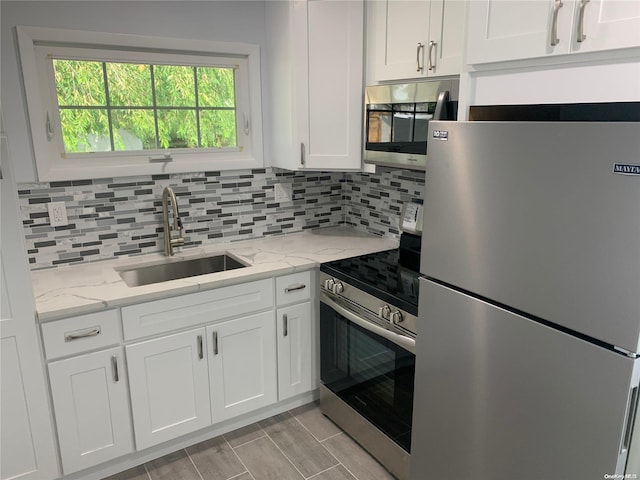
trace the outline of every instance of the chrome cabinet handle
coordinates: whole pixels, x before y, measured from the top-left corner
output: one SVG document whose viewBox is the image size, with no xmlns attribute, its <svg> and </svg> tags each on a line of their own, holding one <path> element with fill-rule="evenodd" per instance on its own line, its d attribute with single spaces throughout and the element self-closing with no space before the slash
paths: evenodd
<svg viewBox="0 0 640 480">
<path fill-rule="evenodd" d="M 118 362 L 118 358 L 116 354 L 113 354 L 111 358 L 111 364 L 114 382 L 118 382 L 119 380 Z"/>
<path fill-rule="evenodd" d="M 83 331 L 78 331 L 66 334 L 64 338 L 66 343 L 68 342 L 84 338 L 98 336 L 101 332 L 101 327 L 97 326 Z"/>
<path fill-rule="evenodd" d="M 579 6 L 579 17 L 577 29 L 577 36 L 576 41 L 579 43 L 583 42 L 587 37 L 584 33 L 584 16 L 585 8 L 587 4 L 591 0 L 581 0 Z"/>
<path fill-rule="evenodd" d="M 416 71 L 419 72 L 423 71 L 423 66 L 421 65 L 420 58 L 421 49 L 422 51 L 425 45 L 420 42 L 418 42 L 416 49 L 416 63 L 417 67 Z"/>
<path fill-rule="evenodd" d="M 218 336 L 217 331 L 213 331 L 212 334 L 213 345 L 213 349 L 214 355 L 218 355 L 219 351 L 218 346 Z"/>
<path fill-rule="evenodd" d="M 302 290 L 306 288 L 306 285 L 304 284 L 300 284 L 295 286 L 285 288 L 285 293 L 290 293 L 295 291 Z"/>
<path fill-rule="evenodd" d="M 288 336 L 288 318 L 287 314 L 283 314 L 283 336 L 286 337 Z"/>
<path fill-rule="evenodd" d="M 553 8 L 553 16 L 552 23 L 551 36 L 550 45 L 555 46 L 559 44 L 560 40 L 557 35 L 557 29 L 558 15 L 559 9 L 563 7 L 563 4 L 561 0 L 555 0 Z"/>
<path fill-rule="evenodd" d="M 198 335 L 197 337 L 198 345 L 198 356 L 201 361 L 204 357 L 203 346 L 203 340 L 202 335 Z"/>
<path fill-rule="evenodd" d="M 434 51 L 437 44 L 438 43 L 434 41 L 430 41 L 429 43 L 428 58 L 428 70 L 430 71 L 434 71 L 435 69 L 435 60 L 432 59 L 433 51 Z"/>
<path fill-rule="evenodd" d="M 301 142 L 301 165 L 305 166 L 305 147 L 303 142 Z"/>
</svg>

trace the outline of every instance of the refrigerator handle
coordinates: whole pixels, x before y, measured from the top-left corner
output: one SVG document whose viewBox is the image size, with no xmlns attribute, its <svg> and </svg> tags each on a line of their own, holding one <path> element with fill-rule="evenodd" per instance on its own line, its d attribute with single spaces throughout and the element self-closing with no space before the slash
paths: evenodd
<svg viewBox="0 0 640 480">
<path fill-rule="evenodd" d="M 449 101 L 449 91 L 444 90 L 439 93 L 433 117 L 434 120 L 450 120 L 447 117 L 447 104 Z"/>
<path fill-rule="evenodd" d="M 638 393 L 639 387 L 633 387 L 631 391 L 626 423 L 625 434 L 624 434 L 622 447 L 620 453 L 624 454 L 628 451 L 630 444 L 633 425 L 635 423 L 635 419 L 638 401 Z"/>
</svg>

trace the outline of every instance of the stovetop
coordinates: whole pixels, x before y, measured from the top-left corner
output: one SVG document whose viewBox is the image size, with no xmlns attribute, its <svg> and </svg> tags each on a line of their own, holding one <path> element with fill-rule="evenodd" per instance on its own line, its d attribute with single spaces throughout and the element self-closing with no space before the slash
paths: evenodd
<svg viewBox="0 0 640 480">
<path fill-rule="evenodd" d="M 400 264 L 400 248 L 367 255 L 348 258 L 322 264 L 320 270 L 367 293 L 417 316 L 418 312 L 418 279 L 420 275 L 417 271 L 420 266 L 416 265 L 409 268 Z"/>
</svg>

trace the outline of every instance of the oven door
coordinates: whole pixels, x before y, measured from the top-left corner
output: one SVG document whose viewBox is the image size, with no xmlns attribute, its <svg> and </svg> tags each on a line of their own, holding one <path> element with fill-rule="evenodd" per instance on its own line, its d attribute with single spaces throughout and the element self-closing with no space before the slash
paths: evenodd
<svg viewBox="0 0 640 480">
<path fill-rule="evenodd" d="M 392 332 L 374 323 L 371 315 L 344 301 L 331 297 L 323 292 L 321 296 L 321 378 L 323 385 L 349 405 L 406 451 L 410 452 L 415 364 L 415 339 Z"/>
</svg>

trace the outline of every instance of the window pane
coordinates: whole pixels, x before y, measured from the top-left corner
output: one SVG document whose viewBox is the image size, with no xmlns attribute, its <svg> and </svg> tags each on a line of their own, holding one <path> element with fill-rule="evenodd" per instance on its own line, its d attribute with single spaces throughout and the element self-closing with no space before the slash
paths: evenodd
<svg viewBox="0 0 640 480">
<path fill-rule="evenodd" d="M 237 146 L 235 110 L 204 110 L 200 112 L 200 123 L 202 147 L 212 148 L 233 147 Z"/>
<path fill-rule="evenodd" d="M 66 60 L 54 59 L 53 62 L 58 102 L 59 106 L 102 106 L 106 105 L 103 70 L 101 62 Z"/>
<path fill-rule="evenodd" d="M 112 122 L 114 137 L 114 144 L 115 150 L 143 150 L 159 148 L 156 143 L 154 114 L 152 109 L 114 109 L 112 112 Z"/>
<path fill-rule="evenodd" d="M 158 106 L 167 106 L 171 107 L 184 106 L 195 107 L 195 91 L 194 68 L 187 66 L 173 66 L 159 65 L 154 67 L 154 79 L 156 91 L 156 102 Z"/>
<path fill-rule="evenodd" d="M 114 106 L 152 106 L 152 95 L 150 66 L 142 64 L 112 63 L 106 63 L 109 90 L 110 104 Z"/>
<path fill-rule="evenodd" d="M 195 110 L 159 110 L 157 114 L 158 118 L 159 148 L 198 148 L 198 143 L 196 119 L 196 114 Z"/>
<path fill-rule="evenodd" d="M 198 81 L 198 99 L 200 107 L 235 107 L 234 88 L 234 70 L 230 68 L 197 67 Z"/>
<path fill-rule="evenodd" d="M 60 113 L 62 129 L 62 134 L 66 152 L 70 153 L 75 152 L 87 152 L 110 151 L 111 147 L 109 133 L 107 112 L 106 109 L 61 109 Z"/>
</svg>

